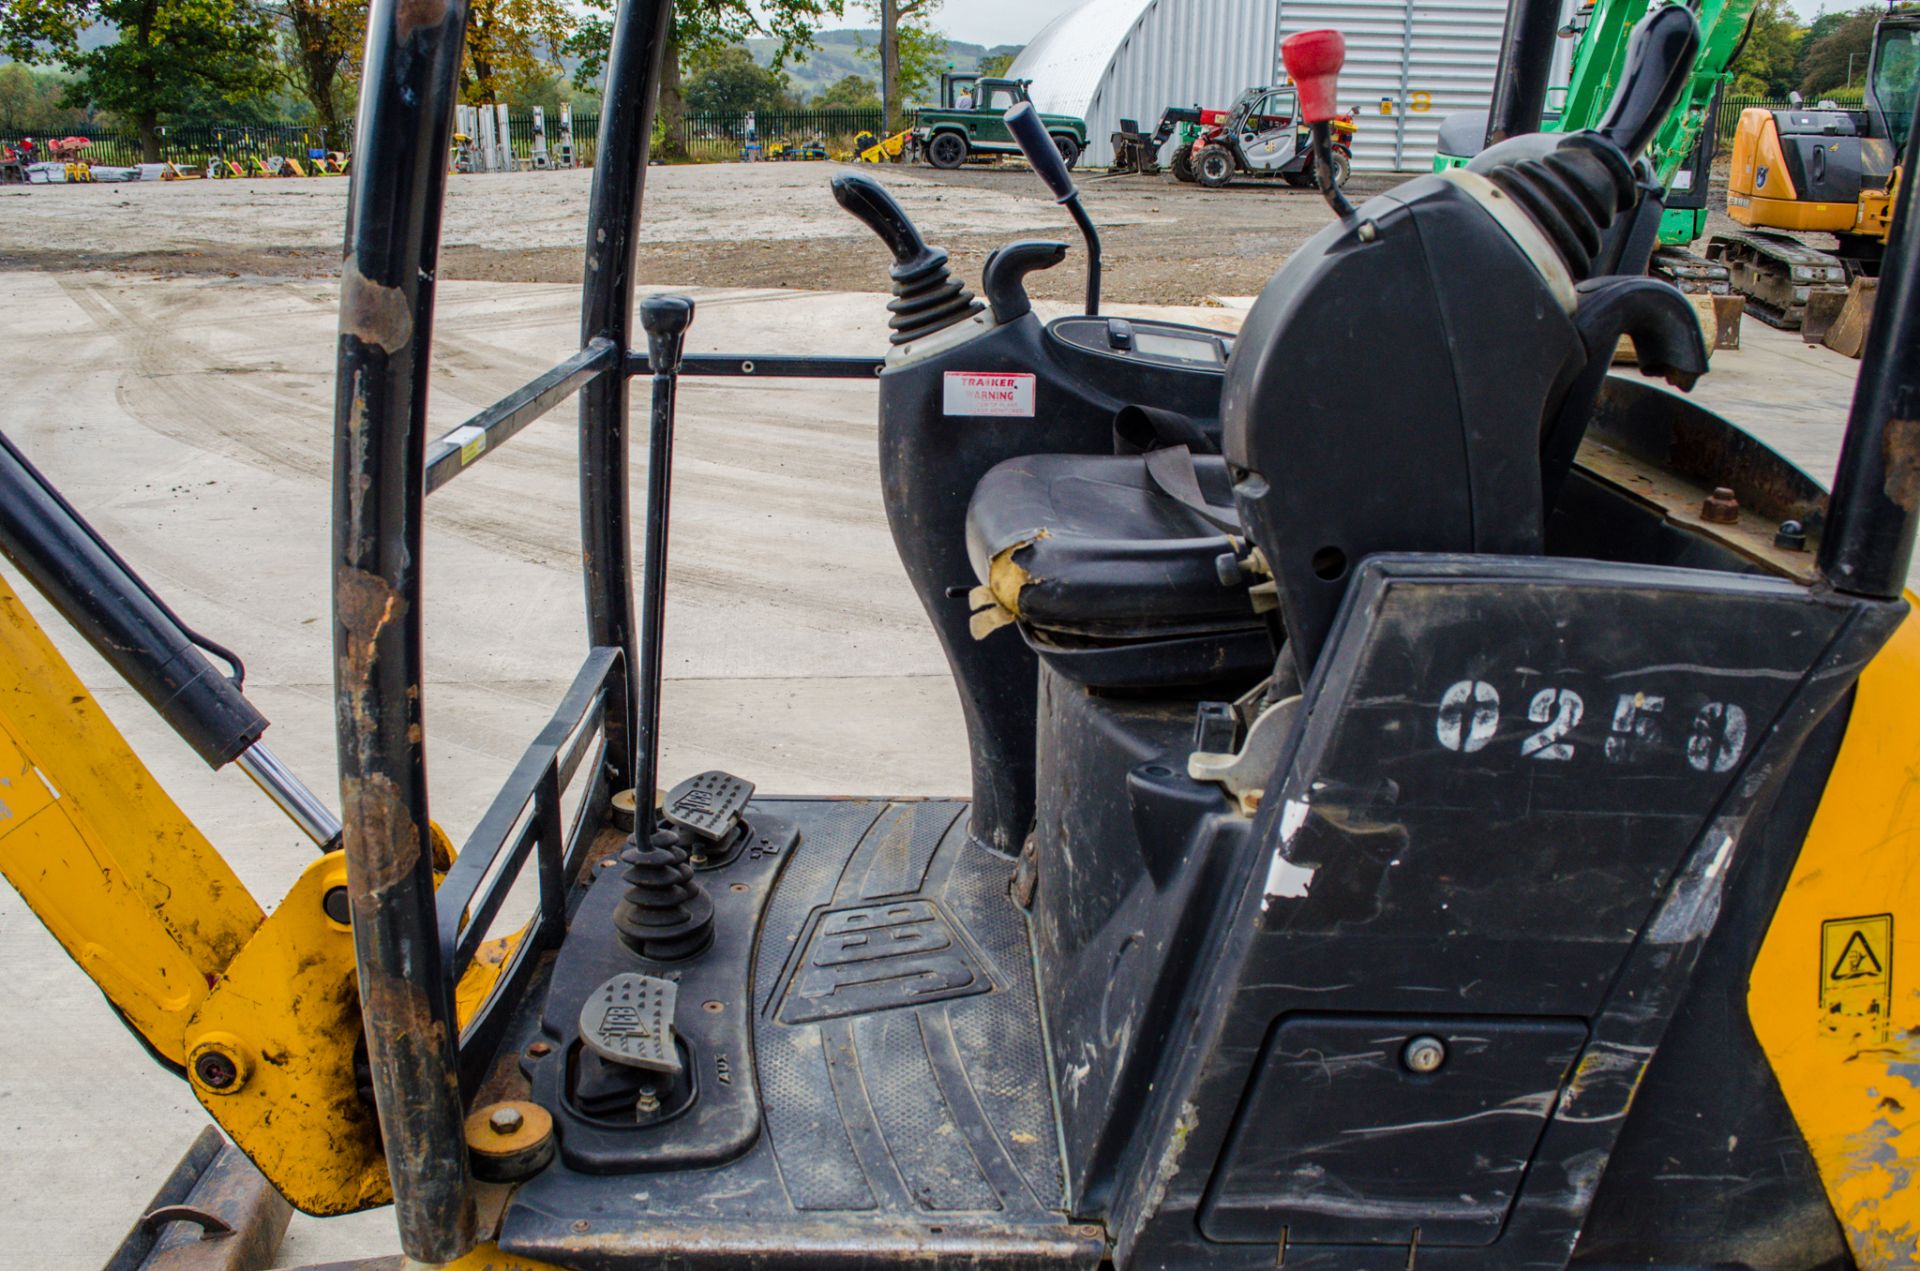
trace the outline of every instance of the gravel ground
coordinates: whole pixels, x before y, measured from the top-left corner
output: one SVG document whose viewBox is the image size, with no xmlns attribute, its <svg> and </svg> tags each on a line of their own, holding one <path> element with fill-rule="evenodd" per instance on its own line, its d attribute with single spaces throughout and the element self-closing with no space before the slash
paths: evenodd
<svg viewBox="0 0 1920 1271">
<path fill-rule="evenodd" d="M 164 275 L 322 277 L 337 274 L 347 181 L 320 179 L 6 187 L 0 194 L 0 269 L 126 271 Z M 674 285 L 884 291 L 887 260 L 879 244 L 833 202 L 826 185 L 841 164 L 657 166 L 650 174 L 639 267 L 639 281 Z M 1328 221 L 1318 194 L 1260 182 L 1213 192 L 1161 178 L 1086 179 L 1086 198 L 1105 235 L 1106 296 L 1121 303 L 1188 304 L 1256 292 L 1296 247 Z M 451 177 L 440 274 L 454 280 L 574 283 L 581 277 L 581 234 L 591 174 L 569 171 Z M 1059 236 L 1079 246 L 1071 224 L 1022 165 L 1005 164 L 944 174 L 927 168 L 877 170 L 931 241 L 950 248 L 963 275 L 976 280 L 986 253 L 1014 237 Z M 1041 298 L 1070 300 L 1080 292 L 1083 276 L 1073 260 L 1033 283 Z M 1358 174 L 1350 191 L 1359 199 L 1397 183 L 1391 174 Z"/>
</svg>

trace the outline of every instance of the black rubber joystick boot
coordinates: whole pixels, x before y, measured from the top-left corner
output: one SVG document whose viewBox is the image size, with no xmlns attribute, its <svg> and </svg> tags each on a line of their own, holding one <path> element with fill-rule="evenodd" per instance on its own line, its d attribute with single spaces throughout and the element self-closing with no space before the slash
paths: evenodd
<svg viewBox="0 0 1920 1271">
<path fill-rule="evenodd" d="M 694 838 L 692 830 L 660 826 L 643 846 L 633 841 L 620 853 L 627 890 L 614 915 L 614 924 L 623 942 L 636 953 L 653 960 L 667 962 L 688 958 L 703 952 L 713 941 L 714 912 L 711 899 L 697 878 L 689 859 Z"/>
<path fill-rule="evenodd" d="M 895 262 L 890 272 L 895 299 L 888 304 L 892 344 L 901 345 L 966 320 L 985 307 L 948 269 L 948 252 L 928 245 L 897 201 L 878 181 L 860 174 L 842 174 L 830 183 L 835 199 L 842 207 L 873 230 L 892 252 Z"/>
<path fill-rule="evenodd" d="M 1650 12 L 1635 28 L 1630 41 L 1623 78 L 1598 129 L 1567 134 L 1536 133 L 1513 137 L 1484 150 L 1468 165 L 1470 170 L 1485 176 L 1523 208 L 1549 238 L 1577 283 L 1591 277 L 1607 231 L 1639 198 L 1632 166 L 1653 138 L 1681 92 L 1699 44 L 1699 27 L 1691 12 L 1677 4 Z"/>
</svg>

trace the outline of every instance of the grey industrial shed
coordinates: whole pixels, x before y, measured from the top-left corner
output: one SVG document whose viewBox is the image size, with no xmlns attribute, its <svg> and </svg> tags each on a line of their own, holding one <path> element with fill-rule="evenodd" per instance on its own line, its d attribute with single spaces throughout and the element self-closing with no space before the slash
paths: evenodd
<svg viewBox="0 0 1920 1271">
<path fill-rule="evenodd" d="M 1032 95 L 1041 110 L 1079 115 L 1088 119 L 1092 143 L 1087 162 L 1102 166 L 1113 157 L 1109 137 L 1123 117 L 1136 119 L 1149 130 L 1167 105 L 1227 106 L 1246 87 L 1282 80 L 1278 42 L 1297 31 L 1331 26 L 1346 36 L 1348 52 L 1339 101 L 1356 112 L 1355 166 L 1365 170 L 1418 170 L 1430 166 L 1439 121 L 1451 111 L 1486 108 L 1490 97 L 1505 13 L 1505 0 L 1086 0 L 1048 25 L 1018 56 L 1010 73 L 1033 80 Z"/>
</svg>

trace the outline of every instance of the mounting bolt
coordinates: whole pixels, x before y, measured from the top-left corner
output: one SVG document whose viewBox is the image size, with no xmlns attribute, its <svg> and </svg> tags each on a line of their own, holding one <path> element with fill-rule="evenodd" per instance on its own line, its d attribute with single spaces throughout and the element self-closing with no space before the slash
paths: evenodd
<svg viewBox="0 0 1920 1271">
<path fill-rule="evenodd" d="M 615 793 L 610 800 L 610 818 L 617 829 L 627 833 L 633 832 L 637 813 L 637 795 L 635 789 L 628 788 Z"/>
<path fill-rule="evenodd" d="M 1782 522 L 1778 528 L 1774 540 L 1775 546 L 1790 551 L 1807 551 L 1807 533 L 1804 524 L 1797 520 L 1788 519 Z"/>
<path fill-rule="evenodd" d="M 550 1044 L 544 1041 L 537 1041 L 530 1044 L 527 1049 L 527 1053 L 535 1058 L 543 1057 L 551 1053 L 552 1048 Z"/>
<path fill-rule="evenodd" d="M 346 887 L 332 887 L 324 893 L 322 903 L 323 911 L 328 919 L 341 926 L 351 926 L 351 910 Z"/>
<path fill-rule="evenodd" d="M 1739 504 L 1733 490 L 1727 487 L 1716 487 L 1713 491 L 1702 503 L 1700 515 L 1704 521 L 1717 524 L 1733 524 L 1738 522 Z"/>
<path fill-rule="evenodd" d="M 661 1104 L 654 1086 L 642 1086 L 639 1091 L 636 1106 L 637 1111 L 641 1113 L 650 1113 L 657 1112 L 660 1108 Z"/>
<path fill-rule="evenodd" d="M 1411 1039 L 1403 1049 L 1401 1059 L 1407 1069 L 1418 1074 L 1429 1074 L 1438 1070 L 1444 1063 L 1447 1055 L 1445 1044 L 1438 1037 L 1423 1035 Z"/>
<path fill-rule="evenodd" d="M 489 1182 L 519 1181 L 541 1170 L 553 1157 L 554 1139 L 551 1115 L 539 1105 L 522 1101 L 504 1101 L 475 1109 L 464 1121 L 464 1135 L 474 1176 Z"/>
<path fill-rule="evenodd" d="M 207 1093 L 225 1095 L 236 1093 L 246 1085 L 249 1071 L 245 1056 L 246 1043 L 232 1033 L 213 1033 L 204 1035 L 189 1048 L 188 1065 L 195 1083 Z"/>
</svg>

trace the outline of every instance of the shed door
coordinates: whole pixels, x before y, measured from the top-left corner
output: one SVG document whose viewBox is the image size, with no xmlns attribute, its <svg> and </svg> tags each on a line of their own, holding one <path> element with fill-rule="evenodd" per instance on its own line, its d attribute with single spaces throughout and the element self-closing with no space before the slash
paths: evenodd
<svg viewBox="0 0 1920 1271">
<path fill-rule="evenodd" d="M 1339 90 L 1340 108 L 1353 111 L 1358 130 L 1353 140 L 1354 164 L 1359 170 L 1430 170 L 1440 119 L 1455 111 L 1489 107 L 1506 10 L 1504 0 L 1291 0 L 1281 0 L 1280 39 L 1299 31 L 1330 27 L 1345 35 L 1347 52 Z M 1275 83 L 1285 78 L 1275 46 Z"/>
</svg>

